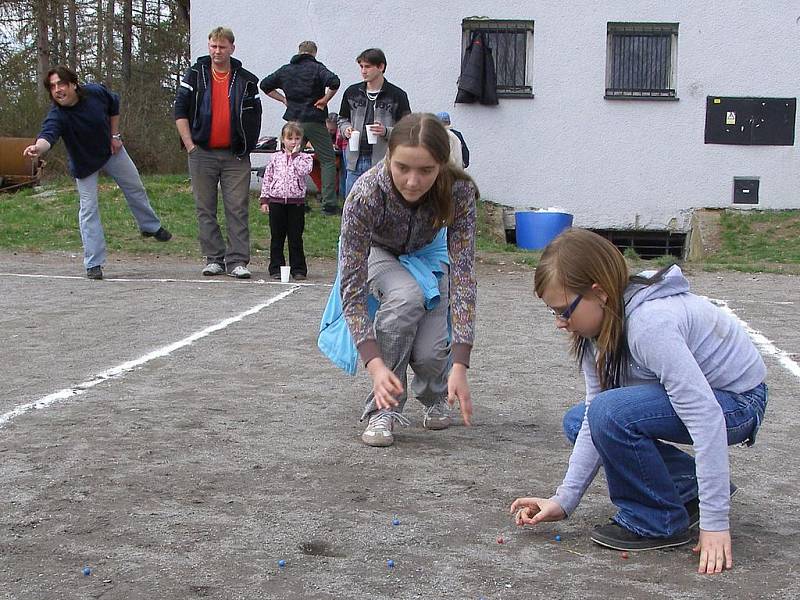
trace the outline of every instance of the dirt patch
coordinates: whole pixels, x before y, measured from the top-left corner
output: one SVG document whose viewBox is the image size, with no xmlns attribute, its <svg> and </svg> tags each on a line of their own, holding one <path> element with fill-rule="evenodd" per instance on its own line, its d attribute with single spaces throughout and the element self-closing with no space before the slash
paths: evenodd
<svg viewBox="0 0 800 600">
<path fill-rule="evenodd" d="M 779 222 L 761 222 L 754 220 L 749 223 L 750 230 L 755 233 L 764 234 L 768 234 L 773 240 L 787 240 L 796 241 L 800 233 L 800 214 L 786 217 Z"/>
<path fill-rule="evenodd" d="M 86 281 L 77 256 L 5 254 L 0 278 L 2 323 L 0 413 L 96 378 L 98 373 L 161 349 L 229 319 L 228 325 L 50 406 L 26 412 L 0 429 L 0 598 L 222 599 L 333 600 L 356 598 L 519 600 L 533 598 L 654 600 L 796 598 L 800 591 L 794 572 L 800 557 L 800 482 L 785 474 L 800 471 L 795 426 L 797 379 L 768 351 L 770 402 L 765 423 L 753 448 L 731 448 L 731 469 L 740 490 L 732 505 L 735 569 L 718 577 L 698 577 L 691 547 L 622 556 L 591 544 L 588 531 L 614 514 L 599 476 L 570 520 L 517 530 L 506 511 L 516 496 L 551 494 L 563 475 L 570 449 L 560 429 L 563 412 L 582 397 L 583 383 L 547 310 L 533 297 L 531 269 L 480 262 L 477 340 L 469 375 L 475 403 L 475 425 L 431 433 L 420 428 L 421 406 L 410 398 L 405 411 L 413 426 L 397 430 L 397 445 L 388 449 L 366 448 L 361 442 L 360 410 L 369 385 L 364 372 L 350 378 L 331 366 L 315 348 L 318 325 L 335 266 L 333 261 L 314 262 L 308 285 L 286 286 L 261 279 L 201 278 L 194 260 L 127 261 L 115 253 L 102 282 Z M 690 281 L 697 292 L 726 300 L 739 316 L 786 353 L 800 354 L 800 331 L 785 324 L 800 321 L 796 277 L 721 272 L 695 274 Z"/>
</svg>

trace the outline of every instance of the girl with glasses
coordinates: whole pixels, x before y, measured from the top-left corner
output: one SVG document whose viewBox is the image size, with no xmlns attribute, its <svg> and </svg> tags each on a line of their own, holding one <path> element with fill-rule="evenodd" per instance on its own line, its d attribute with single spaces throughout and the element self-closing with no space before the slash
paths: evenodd
<svg viewBox="0 0 800 600">
<path fill-rule="evenodd" d="M 586 401 L 568 412 L 564 420 L 565 433 L 574 445 L 564 479 L 551 498 L 520 497 L 510 506 L 518 526 L 563 519 L 573 512 L 601 465 L 604 469 L 611 501 L 618 510 L 609 524 L 596 526 L 590 538 L 602 546 L 625 551 L 647 550 L 686 544 L 693 539 L 690 529 L 699 523 L 699 538 L 694 550 L 699 556 L 699 573 L 718 573 L 733 566 L 728 506 L 735 488 L 730 482 L 727 446 L 740 443 L 753 444 L 764 415 L 767 400 L 766 369 L 760 355 L 737 320 L 707 300 L 689 292 L 688 282 L 675 264 L 654 274 L 630 277 L 622 254 L 607 239 L 586 230 L 570 229 L 554 240 L 545 250 L 535 274 L 535 291 L 556 317 L 555 326 L 571 334 L 571 350 L 586 377 Z M 673 443 L 694 445 L 694 457 L 677 448 Z"/>
</svg>

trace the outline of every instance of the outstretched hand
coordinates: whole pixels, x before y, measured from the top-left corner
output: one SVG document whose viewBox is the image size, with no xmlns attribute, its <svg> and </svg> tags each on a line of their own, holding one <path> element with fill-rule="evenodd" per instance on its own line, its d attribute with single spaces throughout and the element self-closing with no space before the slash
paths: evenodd
<svg viewBox="0 0 800 600">
<path fill-rule="evenodd" d="M 719 531 L 705 531 L 701 529 L 699 535 L 698 543 L 693 549 L 694 554 L 699 554 L 699 560 L 698 573 L 713 574 L 720 573 L 724 570 L 731 569 L 733 565 L 732 552 L 732 544 L 729 530 Z"/>
<path fill-rule="evenodd" d="M 535 525 L 541 522 L 546 522 L 559 521 L 566 518 L 566 514 L 561 506 L 556 502 L 552 500 L 534 497 L 525 497 L 523 498 L 517 498 L 512 504 L 510 508 L 510 513 L 514 515 L 515 521 L 518 526 L 531 525 Z"/>
<path fill-rule="evenodd" d="M 23 157 L 36 158 L 40 156 L 40 152 L 37 146 L 35 145 L 30 145 L 25 148 L 23 152 Z"/>
</svg>

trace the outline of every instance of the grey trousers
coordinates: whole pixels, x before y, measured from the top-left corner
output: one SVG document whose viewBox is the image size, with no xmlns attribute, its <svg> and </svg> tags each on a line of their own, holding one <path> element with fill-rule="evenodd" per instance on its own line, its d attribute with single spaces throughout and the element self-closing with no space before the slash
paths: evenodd
<svg viewBox="0 0 800 600">
<path fill-rule="evenodd" d="M 336 166 L 332 138 L 324 123 L 308 122 L 302 122 L 301 125 L 304 131 L 304 135 L 313 145 L 317 159 L 320 163 L 322 184 L 321 201 L 322 207 L 332 212 L 337 208 L 336 179 Z"/>
<path fill-rule="evenodd" d="M 198 146 L 188 157 L 193 192 L 198 218 L 198 234 L 201 251 L 208 261 L 226 264 L 228 272 L 239 265 L 247 265 L 250 260 L 249 225 L 249 204 L 250 160 L 237 158 L 228 150 L 205 150 Z M 217 220 L 218 186 L 221 192 L 225 216 L 228 242 L 226 246 Z"/>
<path fill-rule="evenodd" d="M 112 154 L 102 169 L 118 184 L 135 219 L 140 231 L 154 233 L 161 227 L 161 223 L 151 206 L 137 169 L 123 146 L 116 154 Z M 100 218 L 98 198 L 99 170 L 84 178 L 76 180 L 80 203 L 79 218 L 80 231 L 84 248 L 84 265 L 86 269 L 104 264 L 106 260 L 106 245 L 103 228 Z"/>
<path fill-rule="evenodd" d="M 393 254 L 373 246 L 368 259 L 368 279 L 371 291 L 381 302 L 375 317 L 375 332 L 383 360 L 401 381 L 404 392 L 398 397 L 399 405 L 394 410 L 402 413 L 407 397 L 407 369 L 410 365 L 414 375 L 411 389 L 417 399 L 426 406 L 430 406 L 447 395 L 447 380 L 450 358 L 450 349 L 447 319 L 449 310 L 449 275 L 445 266 L 445 274 L 439 279 L 440 303 L 431 311 L 425 310 L 423 293 L 415 279 Z M 362 416 L 362 420 L 377 408 L 371 391 Z"/>
</svg>

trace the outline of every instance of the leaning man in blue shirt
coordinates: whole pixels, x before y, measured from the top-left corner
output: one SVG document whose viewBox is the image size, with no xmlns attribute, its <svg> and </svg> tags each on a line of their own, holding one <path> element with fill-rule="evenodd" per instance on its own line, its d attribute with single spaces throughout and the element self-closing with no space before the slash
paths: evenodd
<svg viewBox="0 0 800 600">
<path fill-rule="evenodd" d="M 43 84 L 50 95 L 53 104 L 43 123 L 35 144 L 29 146 L 23 151 L 24 156 L 36 158 L 46 153 L 62 137 L 69 156 L 69 172 L 75 177 L 80 200 L 79 223 L 84 249 L 84 265 L 89 279 L 103 279 L 102 267 L 106 259 L 106 244 L 98 206 L 98 176 L 101 169 L 113 178 L 122 191 L 143 236 L 166 242 L 173 236 L 164 228 L 151 206 L 137 169 L 124 147 L 119 128 L 119 97 L 101 85 L 90 83 L 80 85 L 76 73 L 66 67 L 58 66 L 51 69 L 44 78 Z"/>
</svg>

